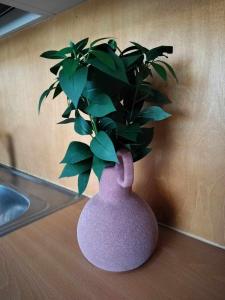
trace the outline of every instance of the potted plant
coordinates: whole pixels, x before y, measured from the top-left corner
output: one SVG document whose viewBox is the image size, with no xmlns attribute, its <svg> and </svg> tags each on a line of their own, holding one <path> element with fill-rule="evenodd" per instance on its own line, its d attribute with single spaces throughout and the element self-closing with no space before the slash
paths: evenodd
<svg viewBox="0 0 225 300">
<path fill-rule="evenodd" d="M 46 90 L 42 94 L 39 101 L 39 112 L 44 99 L 53 91 L 53 99 L 62 92 L 67 96 L 68 105 L 62 115 L 63 119 L 59 124 L 73 123 L 75 132 L 81 135 L 90 135 L 91 139 L 90 145 L 77 141 L 71 142 L 62 161 L 65 165 L 60 177 L 78 176 L 78 190 L 81 195 L 87 186 L 91 170 L 93 170 L 100 182 L 100 191 L 85 206 L 80 217 L 77 231 L 80 248 L 87 259 L 95 265 L 103 269 L 113 271 L 123 271 L 136 268 L 147 260 L 154 250 L 157 240 L 158 228 L 153 212 L 147 204 L 132 192 L 133 172 L 133 163 L 141 159 L 151 151 L 149 145 L 153 139 L 154 129 L 145 124 L 166 119 L 171 115 L 162 109 L 162 105 L 170 103 L 169 98 L 154 87 L 150 80 L 155 73 L 166 82 L 169 73 L 177 80 L 176 74 L 171 66 L 161 58 L 173 52 L 173 46 L 161 46 L 149 49 L 133 41 L 130 47 L 121 50 L 114 39 L 104 38 L 96 40 L 88 44 L 88 37 L 76 43 L 70 42 L 69 46 L 60 50 L 53 50 L 42 53 L 40 57 L 61 60 L 49 69 L 56 77 L 54 83 Z"/>
</svg>

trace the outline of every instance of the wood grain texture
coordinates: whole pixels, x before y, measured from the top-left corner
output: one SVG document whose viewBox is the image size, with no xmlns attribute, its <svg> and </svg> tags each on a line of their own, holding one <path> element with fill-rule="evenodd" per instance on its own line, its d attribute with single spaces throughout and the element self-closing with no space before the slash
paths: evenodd
<svg viewBox="0 0 225 300">
<path fill-rule="evenodd" d="M 225 293 L 225 251 L 164 228 L 160 228 L 160 238 L 157 250 L 151 259 L 139 269 L 130 272 L 120 273 L 105 272 L 96 268 L 86 261 L 79 249 L 75 236 L 75 227 L 84 202 L 82 201 L 71 206 L 6 236 L 0 239 L 0 299 L 26 300 L 48 300 L 52 299 L 57 300 L 140 300 L 170 300 L 223 300 Z"/>
<path fill-rule="evenodd" d="M 177 87 L 172 80 L 163 87 L 175 102 L 167 108 L 175 116 L 169 120 L 161 123 L 156 129 L 156 140 L 154 141 L 152 154 L 135 165 L 135 190 L 143 197 L 150 202 L 157 214 L 158 219 L 168 224 L 218 243 L 225 246 L 225 121 L 225 73 L 224 69 L 225 61 L 224 49 L 225 37 L 225 0 L 176 0 L 172 1 L 166 0 L 153 1 L 145 0 L 116 0 L 110 1 L 90 0 L 44 23 L 18 33 L 0 42 L 0 162 L 7 164 L 13 164 L 20 169 L 63 185 L 72 189 L 76 188 L 76 179 L 57 179 L 62 167 L 59 163 L 63 156 L 70 141 L 76 138 L 71 125 L 57 126 L 61 114 L 64 110 L 66 101 L 63 96 L 54 101 L 48 100 L 43 107 L 41 115 L 37 116 L 37 100 L 41 92 L 51 83 L 52 79 L 48 69 L 54 62 L 38 58 L 39 54 L 46 50 L 64 47 L 71 39 L 76 41 L 89 35 L 92 39 L 104 36 L 115 36 L 123 49 L 131 39 L 149 46 L 173 45 L 175 50 L 169 61 L 175 65 L 180 82 Z M 94 194 L 98 189 L 97 180 L 92 176 L 87 192 L 88 196 Z M 81 141 L 88 141 L 81 137 Z"/>
</svg>

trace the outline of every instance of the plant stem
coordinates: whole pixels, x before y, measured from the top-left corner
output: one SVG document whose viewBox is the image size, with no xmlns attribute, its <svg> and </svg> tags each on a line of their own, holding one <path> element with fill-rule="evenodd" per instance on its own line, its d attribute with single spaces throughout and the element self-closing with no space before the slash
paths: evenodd
<svg viewBox="0 0 225 300">
<path fill-rule="evenodd" d="M 134 98 L 132 102 L 132 104 L 130 116 L 130 123 L 132 121 L 134 108 L 136 101 L 137 94 L 138 90 L 139 83 L 137 84 L 136 82 L 135 91 Z M 136 71 L 137 73 L 137 70 Z"/>
<path fill-rule="evenodd" d="M 120 53 L 121 55 L 122 53 L 122 52 L 118 46 L 116 47 Z"/>
<path fill-rule="evenodd" d="M 92 126 L 92 128 L 95 134 L 96 135 L 98 131 L 96 126 L 94 118 L 90 115 L 89 115 Z M 88 106 L 89 104 L 89 102 L 87 98 L 85 98 L 87 102 Z"/>
<path fill-rule="evenodd" d="M 95 134 L 96 136 L 98 131 L 97 130 L 97 129 L 94 119 L 93 120 L 92 116 L 90 116 L 90 120 L 92 125 L 93 130 Z"/>
</svg>

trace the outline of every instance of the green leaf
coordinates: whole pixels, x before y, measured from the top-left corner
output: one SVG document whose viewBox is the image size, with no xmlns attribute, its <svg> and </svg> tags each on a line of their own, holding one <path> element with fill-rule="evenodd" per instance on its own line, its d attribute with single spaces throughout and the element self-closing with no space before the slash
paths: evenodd
<svg viewBox="0 0 225 300">
<path fill-rule="evenodd" d="M 108 42 L 108 46 L 109 44 L 111 48 L 115 51 L 117 48 L 117 44 L 115 40 L 114 39 L 110 39 Z"/>
<path fill-rule="evenodd" d="M 147 60 L 150 61 L 155 59 L 159 56 L 165 56 L 164 53 L 171 54 L 173 53 L 173 47 L 171 46 L 160 46 L 149 50 L 147 54 Z"/>
<path fill-rule="evenodd" d="M 118 122 L 117 127 L 118 129 L 117 134 L 122 137 L 128 140 L 134 141 L 134 143 L 137 139 L 137 137 L 141 130 L 139 124 L 135 124 L 129 125 L 119 124 Z"/>
<path fill-rule="evenodd" d="M 78 180 L 78 187 L 79 195 L 82 195 L 87 186 L 89 180 L 90 174 L 91 169 L 89 169 L 89 170 L 80 174 L 79 173 Z"/>
<path fill-rule="evenodd" d="M 67 108 L 62 115 L 63 118 L 69 118 L 69 117 L 71 113 L 75 108 L 73 104 L 74 103 L 70 103 Z"/>
<path fill-rule="evenodd" d="M 73 141 L 75 142 L 71 142 L 69 146 L 65 155 L 65 156 L 61 162 L 61 163 L 65 163 L 72 164 L 85 160 L 93 156 L 88 145 L 81 142 Z"/>
<path fill-rule="evenodd" d="M 85 98 L 81 97 L 78 103 L 78 105 L 77 109 L 78 109 L 83 112 L 86 113 L 85 111 L 87 106 L 88 106 L 87 100 Z"/>
<path fill-rule="evenodd" d="M 91 115 L 95 117 L 102 117 L 112 112 L 116 111 L 116 110 L 109 96 L 105 94 L 100 92 L 100 90 L 95 90 L 93 91 L 88 93 L 87 97 L 89 101 L 89 104 L 87 108 L 86 107 L 86 112 Z"/>
<path fill-rule="evenodd" d="M 84 160 L 86 161 L 79 162 L 75 164 L 66 164 L 60 176 L 58 177 L 61 178 L 66 177 L 70 177 L 75 176 L 84 172 L 85 172 L 90 169 L 92 161 L 92 160 L 88 159 L 90 160 Z"/>
<path fill-rule="evenodd" d="M 54 50 L 50 50 L 50 51 L 43 52 L 40 56 L 44 58 L 51 59 L 62 59 L 66 57 L 65 54 L 61 53 L 58 51 Z"/>
<path fill-rule="evenodd" d="M 78 52 L 82 50 L 83 50 L 83 47 L 84 49 L 87 44 L 89 39 L 90 38 L 85 38 L 83 39 L 77 43 L 75 45 L 76 52 Z"/>
<path fill-rule="evenodd" d="M 148 146 L 151 142 L 153 138 L 154 134 L 154 128 L 152 127 L 150 128 L 141 128 L 141 130 L 138 135 L 137 138 L 136 143 L 134 144 L 141 145 L 144 149 L 144 147 Z"/>
<path fill-rule="evenodd" d="M 62 49 L 58 51 L 58 54 L 63 56 L 64 55 L 65 56 L 67 54 L 71 54 L 73 52 L 73 48 L 71 47 L 64 47 L 66 48 L 62 48 Z"/>
<path fill-rule="evenodd" d="M 135 122 L 136 122 L 141 125 L 142 125 L 148 122 L 149 121 L 160 121 L 165 119 L 171 116 L 172 115 L 164 111 L 161 107 L 157 106 L 151 106 L 141 111 L 136 117 Z"/>
<path fill-rule="evenodd" d="M 97 57 L 99 61 L 100 61 L 108 67 L 112 69 L 112 70 L 116 70 L 116 67 L 114 61 L 110 55 L 110 54 L 100 50 L 93 50 L 90 52 L 96 56 L 94 57 Z"/>
<path fill-rule="evenodd" d="M 90 49 L 88 48 L 84 48 L 81 52 L 81 53 L 83 56 L 89 53 Z"/>
<path fill-rule="evenodd" d="M 82 195 L 85 190 L 87 186 L 90 175 L 90 171 L 90 170 L 83 173 L 81 173 L 78 177 L 78 187 L 79 195 Z"/>
<path fill-rule="evenodd" d="M 84 66 L 76 70 L 76 72 L 72 75 L 68 74 L 64 69 L 61 70 L 59 76 L 59 80 L 61 87 L 65 93 L 68 97 L 73 103 L 75 107 L 76 108 L 77 108 L 78 102 L 84 88 L 87 80 L 88 68 Z"/>
<path fill-rule="evenodd" d="M 87 81 L 86 87 L 85 88 L 83 92 L 83 96 L 87 99 L 88 99 L 88 107 L 86 108 L 86 112 L 91 115 L 95 117 L 102 117 L 116 110 L 109 96 L 101 91 L 100 89 L 96 88 L 94 83 L 91 81 Z"/>
<path fill-rule="evenodd" d="M 41 95 L 39 100 L 38 109 L 39 114 L 40 112 L 40 111 L 42 103 L 46 97 L 47 97 L 49 93 L 49 89 L 45 90 Z"/>
<path fill-rule="evenodd" d="M 141 81 L 143 81 L 145 79 L 150 75 L 152 75 L 151 69 L 145 64 L 143 63 L 139 65 L 139 70 L 138 75 L 140 79 L 141 77 Z"/>
<path fill-rule="evenodd" d="M 72 40 L 71 42 L 70 40 L 69 45 L 72 49 L 73 50 L 73 54 L 75 54 L 76 50 L 76 46 L 74 42 Z"/>
<path fill-rule="evenodd" d="M 131 146 L 131 151 L 133 159 L 133 162 L 135 162 L 141 159 L 147 155 L 152 149 L 150 148 L 143 148 L 143 146 L 139 147 L 141 146 Z"/>
<path fill-rule="evenodd" d="M 42 93 L 39 99 L 38 108 L 38 113 L 40 113 L 41 106 L 45 98 L 47 98 L 49 94 L 51 91 L 52 90 L 54 89 L 55 81 L 49 88 Z"/>
<path fill-rule="evenodd" d="M 60 83 L 58 83 L 56 87 L 53 95 L 53 99 L 57 97 L 62 91 L 62 89 L 60 85 Z"/>
<path fill-rule="evenodd" d="M 145 83 L 138 85 L 136 100 L 136 103 L 141 101 L 145 101 L 150 98 L 150 97 L 154 95 L 153 94 L 151 85 L 147 84 L 143 84 Z"/>
<path fill-rule="evenodd" d="M 135 53 L 138 48 L 139 52 L 142 52 L 139 50 L 140 49 L 135 46 L 130 46 L 126 48 L 122 51 L 121 55 L 123 56 L 125 53 L 130 52 L 131 52 L 131 55 L 134 51 Z"/>
<path fill-rule="evenodd" d="M 110 131 L 117 128 L 117 125 L 115 121 L 108 117 L 104 117 L 99 120 L 99 125 L 100 129 L 103 129 L 105 131 Z"/>
<path fill-rule="evenodd" d="M 126 69 L 124 64 L 122 58 L 118 56 L 112 51 L 111 54 L 115 63 L 116 67 L 116 71 L 118 74 L 118 79 L 119 79 L 124 82 L 129 84 L 126 72 Z"/>
<path fill-rule="evenodd" d="M 171 74 L 173 76 L 177 83 L 178 83 L 178 79 L 174 70 L 172 67 L 172 66 L 165 62 L 160 60 L 156 60 L 162 63 L 167 66 L 167 67 Z"/>
<path fill-rule="evenodd" d="M 104 169 L 107 164 L 107 162 L 103 160 L 98 158 L 98 157 L 94 155 L 92 165 L 93 170 L 99 181 L 100 181 L 101 176 Z"/>
<path fill-rule="evenodd" d="M 110 39 L 112 37 L 103 37 L 105 38 L 101 38 L 97 39 L 90 43 L 90 48 L 91 48 L 97 43 L 100 41 L 107 39 Z"/>
<path fill-rule="evenodd" d="M 145 99 L 146 102 L 150 102 L 158 105 L 167 104 L 171 103 L 171 100 L 165 95 L 159 91 L 155 89 L 151 88 L 151 90 L 152 94 L 148 96 L 150 97 Z"/>
<path fill-rule="evenodd" d="M 127 69 L 129 69 L 131 66 L 136 65 L 137 62 L 142 63 L 143 59 L 144 58 L 142 54 L 137 54 L 139 55 L 135 55 L 123 56 L 121 57 L 126 68 Z"/>
<path fill-rule="evenodd" d="M 75 120 L 75 118 L 68 118 L 66 119 L 61 121 L 56 124 L 62 124 L 73 123 Z"/>
<path fill-rule="evenodd" d="M 63 66 L 63 72 L 67 74 L 68 76 L 72 76 L 76 71 L 78 67 L 79 63 L 80 62 L 72 58 L 68 58 L 64 60 L 62 64 Z"/>
<path fill-rule="evenodd" d="M 74 126 L 75 131 L 81 135 L 90 135 L 92 132 L 91 122 L 86 120 L 81 116 L 79 115 L 78 117 L 77 115 Z"/>
<path fill-rule="evenodd" d="M 120 58 L 115 54 L 115 55 L 113 58 L 114 62 L 116 66 L 116 70 L 115 71 L 110 68 L 97 59 L 95 58 L 88 59 L 88 61 L 87 62 L 102 72 L 121 81 L 127 83 L 125 84 L 129 84 L 128 79 L 126 74 L 126 70 L 124 65 L 122 59 Z"/>
<path fill-rule="evenodd" d="M 164 68 L 160 65 L 156 63 L 152 62 L 151 63 L 152 66 L 156 72 L 162 79 L 166 81 L 167 79 L 167 74 Z"/>
<path fill-rule="evenodd" d="M 131 44 L 132 44 L 138 49 L 142 51 L 142 53 L 146 53 L 144 54 L 148 53 L 149 50 L 141 45 L 135 42 L 131 42 Z"/>
<path fill-rule="evenodd" d="M 139 85 L 136 99 L 136 103 L 142 101 L 144 101 L 156 104 L 156 105 L 167 104 L 171 103 L 170 99 L 165 95 L 159 91 L 155 89 L 147 82 L 143 82 L 143 84 Z"/>
<path fill-rule="evenodd" d="M 115 78 L 99 70 L 92 66 L 90 66 L 89 69 L 89 73 L 90 77 L 88 82 L 87 80 L 87 83 L 92 82 L 91 86 L 90 87 L 99 89 L 104 93 L 108 95 L 111 99 L 117 99 L 120 97 L 121 93 L 125 86 L 127 87 L 127 84 L 126 84 L 122 81 Z"/>
<path fill-rule="evenodd" d="M 118 162 L 118 161 L 114 146 L 109 136 L 103 131 L 99 131 L 96 136 L 92 139 L 90 146 L 91 150 L 94 154 L 94 155 L 103 160 L 109 161 Z"/>
<path fill-rule="evenodd" d="M 61 61 L 55 65 L 50 68 L 50 72 L 54 74 L 55 75 L 57 75 L 58 72 L 64 61 L 65 60 Z"/>
</svg>

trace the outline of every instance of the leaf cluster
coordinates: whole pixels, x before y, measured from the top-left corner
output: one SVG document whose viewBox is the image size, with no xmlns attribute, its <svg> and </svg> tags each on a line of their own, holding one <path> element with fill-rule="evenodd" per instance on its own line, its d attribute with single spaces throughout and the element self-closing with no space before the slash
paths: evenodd
<svg viewBox="0 0 225 300">
<path fill-rule="evenodd" d="M 43 92 L 40 98 L 38 107 L 39 112 L 43 101 L 53 91 L 53 99 L 63 92 L 66 96 L 68 105 L 62 115 L 63 120 L 59 124 L 73 123 L 75 132 L 81 135 L 90 135 L 92 139 L 89 145 L 76 141 L 71 142 L 62 161 L 65 165 L 60 177 L 78 176 L 78 182 L 79 194 L 84 193 L 92 169 L 100 181 L 104 167 L 113 165 L 118 162 L 116 151 L 122 148 L 128 149 L 132 154 L 134 162 L 146 156 L 151 150 L 149 146 L 153 138 L 154 128 L 145 126 L 148 122 L 162 121 L 171 115 L 162 109 L 162 105 L 170 103 L 169 98 L 154 87 L 151 82 L 154 73 L 166 82 L 170 73 L 177 82 L 176 75 L 172 67 L 162 59 L 173 52 L 173 46 L 160 46 L 152 49 L 148 49 L 137 43 L 131 41 L 131 46 L 121 51 L 114 39 L 102 38 L 89 43 L 90 39 L 86 38 L 76 43 L 72 42 L 66 47 L 60 50 L 52 50 L 42 53 L 41 57 L 60 61 L 51 67 L 50 71 L 56 78 L 53 84 Z"/>
</svg>

